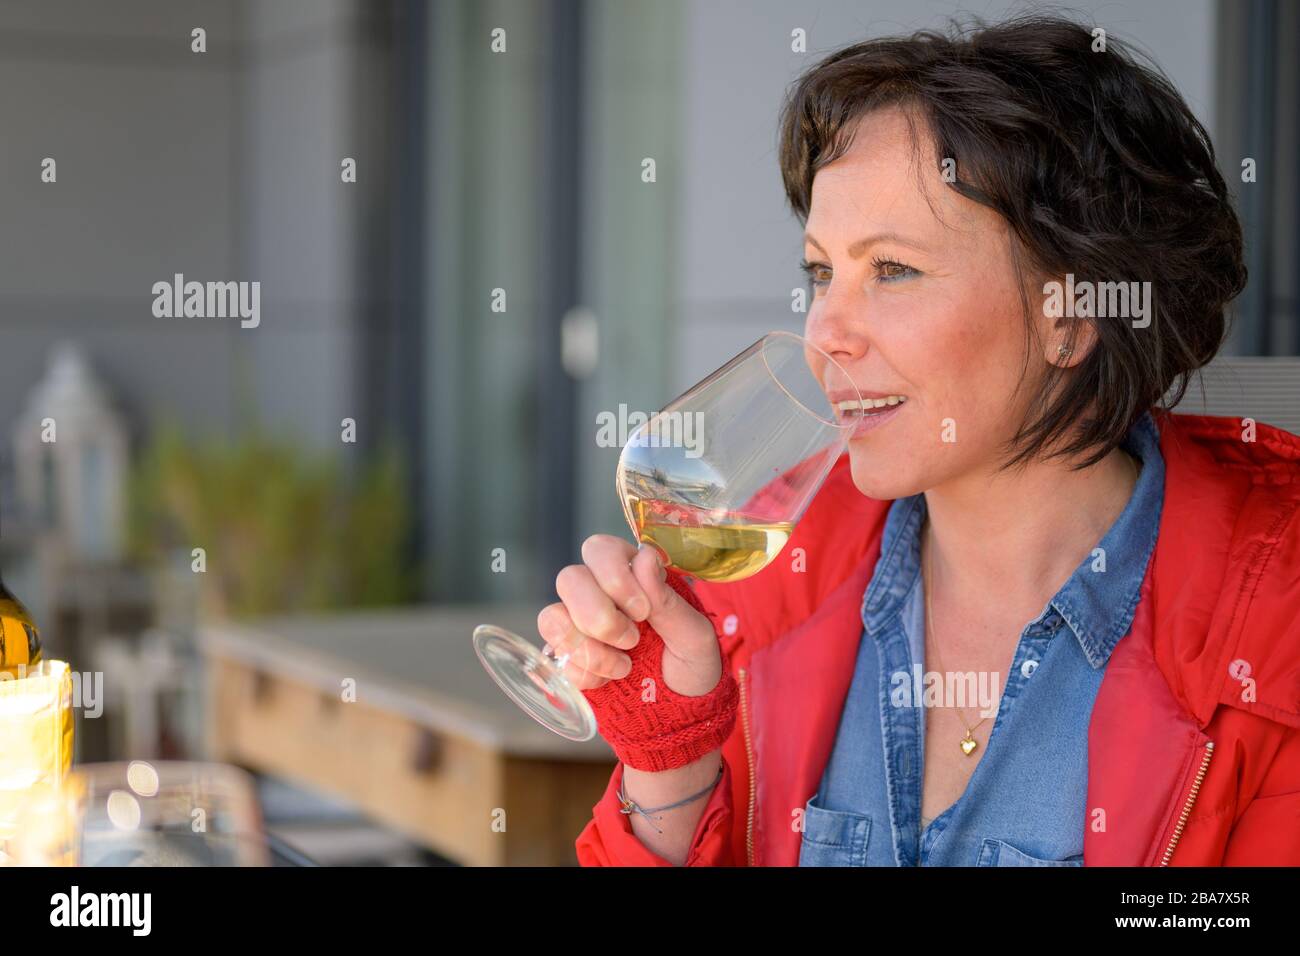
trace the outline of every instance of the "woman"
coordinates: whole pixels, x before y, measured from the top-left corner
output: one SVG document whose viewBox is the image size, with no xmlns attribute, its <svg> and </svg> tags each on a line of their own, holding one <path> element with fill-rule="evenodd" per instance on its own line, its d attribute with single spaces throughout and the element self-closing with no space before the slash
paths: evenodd
<svg viewBox="0 0 1300 956">
<path fill-rule="evenodd" d="M 776 562 L 745 582 L 693 585 L 620 538 L 595 535 L 556 580 L 560 602 L 543 609 L 537 624 L 548 644 L 574 652 L 567 674 L 587 695 L 620 762 L 576 847 L 584 865 L 1300 865 L 1300 480 L 1300 438 L 1260 423 L 1167 412 L 1225 338 L 1225 306 L 1244 286 L 1240 229 L 1205 131 L 1167 82 L 1112 40 L 1099 50 L 1090 30 L 1063 20 L 1033 17 L 949 38 L 931 33 L 855 44 L 815 66 L 795 84 L 781 117 L 780 162 L 789 201 L 803 224 L 812 297 L 805 335 L 846 369 L 872 408 Z"/>
</svg>

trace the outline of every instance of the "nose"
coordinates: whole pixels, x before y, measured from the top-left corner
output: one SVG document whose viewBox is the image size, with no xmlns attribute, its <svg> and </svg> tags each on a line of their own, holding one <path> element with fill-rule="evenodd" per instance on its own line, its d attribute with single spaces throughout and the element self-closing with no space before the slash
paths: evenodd
<svg viewBox="0 0 1300 956">
<path fill-rule="evenodd" d="M 864 323 L 858 311 L 862 307 L 860 302 L 855 304 L 831 292 L 815 302 L 809 310 L 805 325 L 805 338 L 845 368 L 850 369 L 863 358 L 869 348 Z"/>
</svg>

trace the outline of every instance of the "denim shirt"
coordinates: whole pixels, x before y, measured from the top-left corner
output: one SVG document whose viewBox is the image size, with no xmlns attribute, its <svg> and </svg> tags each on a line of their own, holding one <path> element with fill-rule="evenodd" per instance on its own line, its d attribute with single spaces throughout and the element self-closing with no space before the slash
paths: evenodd
<svg viewBox="0 0 1300 956">
<path fill-rule="evenodd" d="M 972 722 L 996 711 L 985 749 L 960 798 L 931 821 L 921 820 L 924 740 L 924 606 L 919 531 L 926 513 L 924 494 L 893 501 L 883 531 L 881 554 L 862 602 L 864 632 L 834 746 L 817 791 L 804 807 L 800 866 L 1041 866 L 1081 865 L 1086 819 L 1088 725 L 1094 700 L 1112 649 L 1130 627 L 1159 526 L 1164 486 L 1164 466 L 1154 422 L 1148 412 L 1134 424 L 1122 445 L 1143 463 L 1135 489 L 1121 515 L 1038 616 L 1023 629 L 1003 688 L 989 681 L 988 709 L 969 698 L 961 707 Z M 952 735 L 952 747 L 958 747 L 960 730 Z"/>
</svg>

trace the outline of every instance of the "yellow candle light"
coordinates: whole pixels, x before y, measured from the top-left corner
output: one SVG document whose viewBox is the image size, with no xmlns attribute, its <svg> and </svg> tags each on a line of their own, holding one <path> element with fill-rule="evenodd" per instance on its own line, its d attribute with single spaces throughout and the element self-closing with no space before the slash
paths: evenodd
<svg viewBox="0 0 1300 956">
<path fill-rule="evenodd" d="M 9 862 L 9 845 L 15 834 L 20 813 L 25 802 L 44 798 L 60 788 L 71 767 L 73 751 L 72 679 L 68 663 L 56 660 L 45 660 L 31 667 L 19 666 L 14 677 L 10 672 L 0 671 L 0 863 Z"/>
</svg>

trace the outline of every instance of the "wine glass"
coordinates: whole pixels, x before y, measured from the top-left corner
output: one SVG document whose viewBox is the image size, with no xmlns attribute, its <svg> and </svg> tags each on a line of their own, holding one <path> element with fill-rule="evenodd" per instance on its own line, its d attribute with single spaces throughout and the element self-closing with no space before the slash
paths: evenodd
<svg viewBox="0 0 1300 956">
<path fill-rule="evenodd" d="M 781 553 L 799 519 L 846 447 L 859 417 L 861 396 L 845 369 L 799 334 L 780 331 L 769 333 L 668 404 L 633 431 L 622 450 L 616 471 L 616 488 L 626 518 L 638 543 L 656 548 L 665 565 L 706 581 L 733 582 L 760 572 Z M 559 656 L 493 624 L 477 626 L 472 641 L 482 665 L 512 700 L 539 723 L 561 736 L 581 742 L 595 736 L 595 714 L 584 695 L 562 674 L 570 654 Z"/>
<path fill-rule="evenodd" d="M 16 862 L 22 865 L 101 867 L 140 866 L 269 866 L 270 857 L 252 777 L 238 767 L 210 762 L 138 761 L 82 764 L 69 775 L 62 788 L 29 803 L 14 845 Z"/>
</svg>

